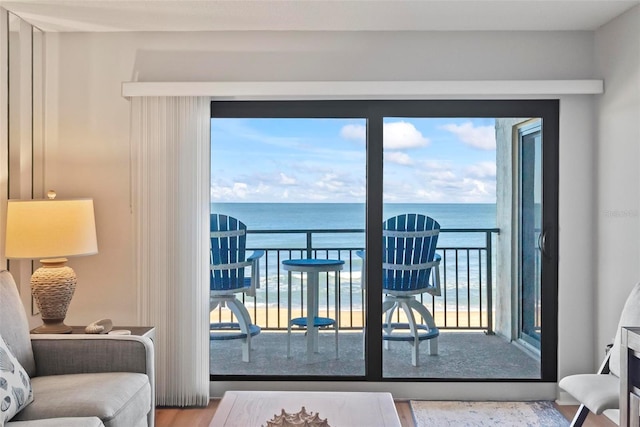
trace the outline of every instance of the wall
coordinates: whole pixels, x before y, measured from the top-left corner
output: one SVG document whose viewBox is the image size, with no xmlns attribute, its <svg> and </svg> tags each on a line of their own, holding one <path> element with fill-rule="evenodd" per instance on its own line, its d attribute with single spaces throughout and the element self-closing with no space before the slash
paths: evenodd
<svg viewBox="0 0 640 427">
<path fill-rule="evenodd" d="M 597 255 L 595 264 L 597 275 L 597 285 L 594 296 L 594 305 L 583 308 L 595 313 L 596 354 L 601 358 L 606 344 L 612 341 L 623 304 L 633 285 L 640 280 L 640 216 L 639 212 L 640 190 L 640 100 L 640 7 L 636 7 L 629 12 L 619 17 L 595 33 L 596 72 L 605 79 L 605 93 L 598 100 L 597 106 L 598 110 L 594 131 L 597 135 L 595 172 L 597 177 L 595 190 L 597 194 L 597 207 L 593 214 L 597 236 Z"/>
<path fill-rule="evenodd" d="M 78 276 L 78 286 L 68 314 L 69 324 L 84 324 L 99 317 L 112 317 L 117 324 L 136 323 L 137 291 L 133 285 L 132 234 L 130 206 L 129 147 L 129 102 L 120 96 L 120 83 L 133 80 L 147 81 L 392 80 L 577 79 L 600 77 L 594 71 L 593 32 L 515 33 L 487 32 L 475 33 L 359 33 L 215 32 L 207 33 L 76 33 L 47 35 L 47 127 L 45 183 L 66 197 L 94 196 L 100 254 L 70 261 Z M 588 231 L 594 230 L 593 155 L 597 135 L 589 125 L 595 121 L 594 99 L 590 96 L 561 97 L 560 206 L 560 376 L 576 370 L 587 372 L 595 368 L 591 329 L 596 325 L 592 313 L 594 278 L 595 257 L 595 236 Z M 399 397 L 472 399 L 477 398 L 555 398 L 556 384 L 520 384 L 506 388 L 501 384 L 395 384 L 321 383 L 317 388 L 370 390 L 378 388 L 392 391 Z M 296 385 L 264 383 L 234 384 L 238 388 L 284 388 Z M 218 395 L 229 384 L 214 383 L 212 395 Z"/>
<path fill-rule="evenodd" d="M 516 259 L 519 228 L 516 219 L 518 215 L 518 210 L 517 198 L 519 193 L 517 187 L 517 179 L 519 171 L 516 161 L 517 147 L 515 143 L 514 128 L 529 118 L 501 118 L 496 121 L 496 207 L 496 224 L 500 231 L 497 237 L 496 260 L 496 287 L 494 331 L 508 339 L 517 339 L 519 331 L 516 314 L 518 310 L 517 296 L 519 287 L 518 264 Z"/>
</svg>

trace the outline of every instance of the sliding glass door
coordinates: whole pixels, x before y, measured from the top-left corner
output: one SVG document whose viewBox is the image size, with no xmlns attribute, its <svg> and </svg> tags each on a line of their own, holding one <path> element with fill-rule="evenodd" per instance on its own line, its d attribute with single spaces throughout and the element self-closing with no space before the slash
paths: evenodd
<svg viewBox="0 0 640 427">
<path fill-rule="evenodd" d="M 247 248 L 266 252 L 260 261 L 261 279 L 255 296 L 238 294 L 260 332 L 251 338 L 251 361 L 229 361 L 241 353 L 242 337 L 211 337 L 211 379 L 320 379 L 380 381 L 391 380 L 555 380 L 557 360 L 557 192 L 558 101 L 481 101 L 212 101 L 212 149 L 211 211 L 238 218 L 247 225 Z M 428 274 L 427 291 L 390 290 L 390 277 L 398 276 L 397 269 L 410 270 L 406 278 Z M 320 271 L 316 287 L 308 271 L 290 270 L 288 260 L 316 263 L 340 261 L 339 273 Z M 235 322 L 234 316 L 218 304 L 211 314 L 211 325 Z M 421 261 L 422 246 L 416 246 L 419 238 L 433 243 L 434 253 Z M 318 318 L 316 326 L 307 332 L 310 307 Z M 315 299 L 306 299 L 311 288 Z M 392 267 L 404 263 L 414 266 Z"/>
</svg>

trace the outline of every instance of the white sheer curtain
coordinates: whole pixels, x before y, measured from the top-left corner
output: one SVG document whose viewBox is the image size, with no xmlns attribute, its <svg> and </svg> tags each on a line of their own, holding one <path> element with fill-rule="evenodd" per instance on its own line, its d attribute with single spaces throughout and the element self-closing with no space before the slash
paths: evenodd
<svg viewBox="0 0 640 427">
<path fill-rule="evenodd" d="M 210 99 L 206 97 L 145 97 L 131 97 L 132 194 L 135 240 L 135 266 L 141 324 L 156 326 L 156 404 L 169 406 L 205 406 L 209 400 L 209 295 L 208 256 L 210 156 Z"/>
</svg>

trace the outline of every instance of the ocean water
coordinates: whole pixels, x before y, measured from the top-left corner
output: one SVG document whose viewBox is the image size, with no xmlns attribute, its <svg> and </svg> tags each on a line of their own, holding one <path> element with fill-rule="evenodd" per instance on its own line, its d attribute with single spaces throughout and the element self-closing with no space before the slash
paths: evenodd
<svg viewBox="0 0 640 427">
<path fill-rule="evenodd" d="M 307 230 L 365 230 L 365 204 L 352 203 L 211 203 L 211 212 L 232 216 L 245 223 L 249 231 L 246 244 L 249 249 L 268 249 L 261 272 L 261 286 L 256 299 L 257 305 L 276 306 L 278 298 L 286 298 L 287 280 L 286 273 L 279 268 L 278 264 L 282 259 L 306 257 L 304 250 L 307 246 Z M 453 248 L 485 247 L 486 235 L 482 233 L 453 233 L 441 232 L 438 241 L 441 255 L 446 257 L 446 265 L 441 266 L 442 286 L 447 295 L 447 305 L 454 302 L 473 305 L 478 304 L 481 293 L 480 288 L 486 286 L 486 261 L 484 253 L 476 250 L 457 250 Z M 383 218 L 387 218 L 404 213 L 418 213 L 430 216 L 439 222 L 442 229 L 496 228 L 496 204 L 385 204 Z M 361 306 L 361 294 L 358 290 L 361 285 L 361 261 L 351 250 L 364 248 L 365 235 L 363 231 L 353 232 L 312 233 L 312 247 L 318 249 L 317 258 L 339 258 L 349 260 L 341 276 L 342 299 L 347 298 L 356 308 Z M 292 292 L 298 292 L 302 286 L 299 279 L 294 278 Z M 435 302 L 444 305 L 444 297 Z M 255 235 L 255 231 L 268 232 Z"/>
<path fill-rule="evenodd" d="M 365 205 L 356 203 L 211 203 L 211 212 L 230 215 L 245 223 L 249 230 L 304 230 L 335 229 L 365 229 Z M 416 213 L 430 216 L 439 222 L 442 228 L 496 228 L 496 204 L 384 204 L 383 219 L 405 213 Z M 264 235 L 250 234 L 248 238 L 248 247 L 306 247 L 306 238 L 304 234 L 290 234 Z M 364 233 L 336 234 L 318 236 L 314 243 L 321 247 L 364 247 Z M 439 238 L 439 246 L 464 246 L 484 244 L 484 237 L 476 233 L 442 233 Z"/>
</svg>

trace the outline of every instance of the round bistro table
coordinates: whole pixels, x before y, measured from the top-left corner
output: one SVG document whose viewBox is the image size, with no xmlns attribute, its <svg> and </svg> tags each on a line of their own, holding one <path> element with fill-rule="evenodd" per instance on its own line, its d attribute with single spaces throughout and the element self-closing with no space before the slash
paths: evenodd
<svg viewBox="0 0 640 427">
<path fill-rule="evenodd" d="M 339 303 L 339 296 L 340 290 L 339 286 L 340 280 L 338 272 L 342 270 L 345 262 L 341 260 L 331 259 L 292 259 L 282 261 L 283 270 L 288 271 L 288 305 L 287 358 L 290 358 L 290 342 L 292 325 L 303 327 L 307 328 L 307 357 L 311 358 L 312 354 L 318 352 L 318 328 L 332 326 L 335 331 L 335 344 L 336 358 L 338 358 Z M 335 319 L 318 316 L 319 272 L 334 272 L 335 296 Z M 292 272 L 307 273 L 307 317 L 292 318 L 291 296 L 292 280 Z"/>
</svg>

